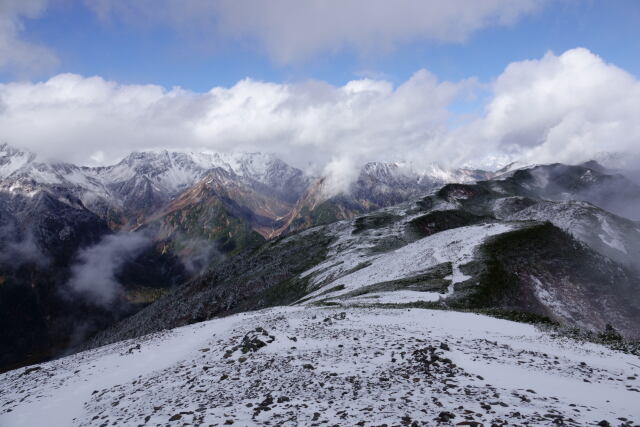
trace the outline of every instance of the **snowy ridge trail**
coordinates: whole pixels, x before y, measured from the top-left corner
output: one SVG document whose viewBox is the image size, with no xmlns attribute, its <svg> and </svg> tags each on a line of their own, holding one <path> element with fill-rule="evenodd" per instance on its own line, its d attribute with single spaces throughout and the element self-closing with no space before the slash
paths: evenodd
<svg viewBox="0 0 640 427">
<path fill-rule="evenodd" d="M 69 426 L 82 419 L 83 403 L 89 400 L 96 389 L 108 388 L 134 379 L 139 376 L 166 369 L 190 355 L 203 343 L 211 337 L 211 330 L 201 324 L 183 329 L 177 329 L 163 332 L 138 339 L 135 344 L 130 341 L 124 341 L 89 352 L 81 353 L 39 365 L 35 368 L 21 369 L 22 373 L 14 376 L 18 385 L 24 381 L 21 391 L 13 387 L 5 388 L 5 380 L 15 371 L 5 374 L 2 380 L 3 409 L 11 400 L 11 389 L 20 399 L 20 410 L 10 412 L 3 410 L 0 416 L 0 426 L 40 426 L 45 417 L 49 426 Z M 231 318 L 217 321 L 216 329 L 223 331 L 241 319 Z"/>
<path fill-rule="evenodd" d="M 131 341 L 118 343 L 33 367 L 0 374 L 0 426 L 34 426 L 47 420 L 47 426 L 168 425 L 380 425 L 422 425 L 472 423 L 507 425 L 594 425 L 606 419 L 614 426 L 640 420 L 640 360 L 596 345 L 551 337 L 531 326 L 474 314 L 422 309 L 397 310 L 364 308 L 335 309 L 300 307 L 282 307 L 216 319 Z"/>
</svg>

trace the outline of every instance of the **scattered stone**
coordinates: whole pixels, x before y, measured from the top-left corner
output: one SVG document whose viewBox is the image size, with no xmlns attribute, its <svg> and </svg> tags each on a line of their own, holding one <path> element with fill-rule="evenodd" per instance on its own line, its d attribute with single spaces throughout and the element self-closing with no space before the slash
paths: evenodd
<svg viewBox="0 0 640 427">
<path fill-rule="evenodd" d="M 35 366 L 37 367 L 28 368 L 19 376 L 23 376 L 28 375 L 34 372 L 36 372 L 43 369 L 41 367 Z"/>
<path fill-rule="evenodd" d="M 441 422 L 448 422 L 454 418 L 456 417 L 456 415 L 450 412 L 446 411 L 443 411 L 439 413 L 439 414 L 435 419 L 436 421 Z"/>
</svg>

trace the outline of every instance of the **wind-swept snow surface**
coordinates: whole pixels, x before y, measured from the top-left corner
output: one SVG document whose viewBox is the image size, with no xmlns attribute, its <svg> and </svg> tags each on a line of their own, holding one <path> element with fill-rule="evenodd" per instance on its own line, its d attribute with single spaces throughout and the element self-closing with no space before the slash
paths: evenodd
<svg viewBox="0 0 640 427">
<path fill-rule="evenodd" d="M 640 420 L 640 359 L 598 346 L 553 338 L 532 326 L 466 313 L 412 309 L 403 310 L 351 308 L 344 310 L 308 307 L 278 308 L 213 320 L 132 341 L 127 341 L 35 366 L 0 375 L 0 426 L 176 425 L 314 425 L 422 425 L 472 423 L 506 425 L 593 425 L 605 419 L 613 425 Z"/>
</svg>

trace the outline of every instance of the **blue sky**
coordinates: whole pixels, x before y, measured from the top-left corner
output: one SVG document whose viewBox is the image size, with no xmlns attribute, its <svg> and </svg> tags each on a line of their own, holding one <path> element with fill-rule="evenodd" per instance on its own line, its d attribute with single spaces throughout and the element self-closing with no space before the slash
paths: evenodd
<svg viewBox="0 0 640 427">
<path fill-rule="evenodd" d="M 58 65 L 43 72 L 15 74 L 5 70 L 0 75 L 0 79 L 5 82 L 21 78 L 42 79 L 61 72 L 69 72 L 89 76 L 96 75 L 123 83 L 152 83 L 167 87 L 178 86 L 196 91 L 205 91 L 214 86 L 230 86 L 245 77 L 274 82 L 294 82 L 309 79 L 317 79 L 336 85 L 364 76 L 376 76 L 398 84 L 406 80 L 418 69 L 426 68 L 442 79 L 454 81 L 473 76 L 485 81 L 495 77 L 511 62 L 540 57 L 549 50 L 559 53 L 575 47 L 585 47 L 609 62 L 614 63 L 638 77 L 640 70 L 640 2 L 632 0 L 592 1 L 561 0 L 544 2 L 540 10 L 527 14 L 511 25 L 487 27 L 472 33 L 467 41 L 450 43 L 436 40 L 411 40 L 397 45 L 392 51 L 381 53 L 368 52 L 363 54 L 349 48 L 335 52 L 325 52 L 295 63 L 282 65 L 274 61 L 254 44 L 235 40 L 208 40 L 201 44 L 185 31 L 164 25 L 135 25 L 117 17 L 103 21 L 81 1 L 65 1 L 49 4 L 39 17 L 23 20 L 23 39 L 49 47 L 59 57 Z"/>
</svg>

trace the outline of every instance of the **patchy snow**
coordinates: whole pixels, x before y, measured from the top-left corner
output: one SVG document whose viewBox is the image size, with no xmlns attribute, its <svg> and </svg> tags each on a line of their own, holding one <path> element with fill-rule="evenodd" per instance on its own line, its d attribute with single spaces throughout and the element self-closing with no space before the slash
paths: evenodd
<svg viewBox="0 0 640 427">
<path fill-rule="evenodd" d="M 531 170 L 537 168 L 540 164 L 527 164 L 520 162 L 514 162 L 495 172 L 498 173 L 491 179 L 502 181 L 511 177 L 518 171 L 523 170 Z"/>
<path fill-rule="evenodd" d="M 32 367 L 19 369 L 0 375 L 0 425 L 16 427 L 42 425 L 55 426 L 122 425 L 223 425 L 311 425 L 404 424 L 433 425 L 452 415 L 451 423 L 469 422 L 541 425 L 587 425 L 606 420 L 618 424 L 618 417 L 626 417 L 631 425 L 640 420 L 640 362 L 637 358 L 594 345 L 552 338 L 532 326 L 473 314 L 415 309 L 401 310 L 350 308 L 341 310 L 306 307 L 283 307 L 217 319 L 126 342 L 119 343 Z"/>
<path fill-rule="evenodd" d="M 11 155 L 5 151 L 1 151 L 0 154 L 0 178 L 5 178 L 11 175 L 17 171 L 25 167 L 31 161 L 30 156 L 25 153 L 20 153 L 20 155 Z"/>
<path fill-rule="evenodd" d="M 427 292 L 407 290 L 396 290 L 389 292 L 374 292 L 356 297 L 352 297 L 341 302 L 341 305 L 347 307 L 352 305 L 389 304 L 404 304 L 418 302 L 436 302 L 443 298 L 445 294 L 434 292 Z"/>
<path fill-rule="evenodd" d="M 600 223 L 605 234 L 598 234 L 598 236 L 605 244 L 626 254 L 628 253 L 622 241 L 624 237 L 620 235 L 617 231 L 613 229 L 605 217 L 600 217 Z"/>
<path fill-rule="evenodd" d="M 532 275 L 529 275 L 529 279 L 534 283 L 534 291 L 537 298 L 541 303 L 555 314 L 567 320 L 572 320 L 573 316 L 568 312 L 566 310 L 560 299 L 555 294 L 554 287 L 544 284 L 536 277 Z"/>
<path fill-rule="evenodd" d="M 506 224 L 486 224 L 457 228 L 443 231 L 408 244 L 393 251 L 382 254 L 371 253 L 370 249 L 374 246 L 375 240 L 365 240 L 348 247 L 348 241 L 353 239 L 348 228 L 341 233 L 339 240 L 332 246 L 336 249 L 325 261 L 303 274 L 303 276 L 312 275 L 312 284 L 319 286 L 310 296 L 309 303 L 317 300 L 317 297 L 327 297 L 327 291 L 339 287 L 340 289 L 330 292 L 329 296 L 333 298 L 373 284 L 416 276 L 439 264 L 451 262 L 454 273 L 447 278 L 452 280 L 448 295 L 453 292 L 453 285 L 469 278 L 459 270 L 460 266 L 472 261 L 475 248 L 488 237 L 512 230 L 513 226 Z M 425 294 L 426 300 L 431 300 L 432 296 Z M 384 230 L 385 235 L 390 230 Z"/>
</svg>

